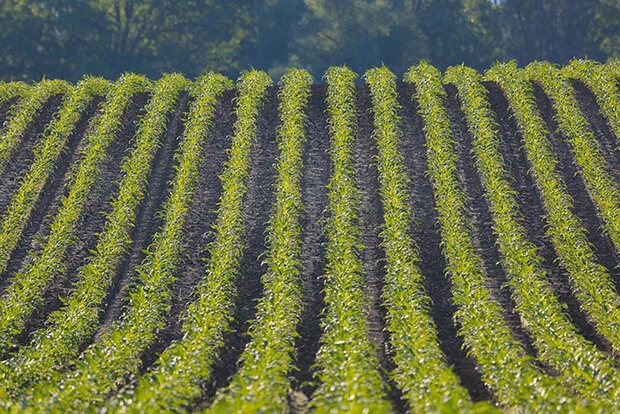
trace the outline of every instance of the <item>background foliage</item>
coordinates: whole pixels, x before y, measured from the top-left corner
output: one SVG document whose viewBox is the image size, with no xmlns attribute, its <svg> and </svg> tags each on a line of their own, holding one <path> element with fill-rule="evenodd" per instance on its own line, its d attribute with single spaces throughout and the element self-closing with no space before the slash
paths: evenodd
<svg viewBox="0 0 620 414">
<path fill-rule="evenodd" d="M 236 77 L 239 71 L 252 66 L 279 77 L 290 64 L 308 68 L 318 80 L 328 66 L 346 64 L 358 73 L 383 62 L 399 74 L 422 58 L 442 69 L 461 62 L 478 69 L 486 68 L 495 60 L 515 59 L 524 64 L 535 59 L 564 63 L 574 57 L 587 57 L 599 60 L 620 56 L 620 3 L 616 0 L 0 0 L 0 44 L 4 45 L 0 59 L 0 79 L 18 79 L 63 78 L 75 81 L 87 73 L 113 78 L 125 71 L 134 71 L 156 78 L 163 72 L 180 71 L 192 77 L 211 69 Z"/>
</svg>

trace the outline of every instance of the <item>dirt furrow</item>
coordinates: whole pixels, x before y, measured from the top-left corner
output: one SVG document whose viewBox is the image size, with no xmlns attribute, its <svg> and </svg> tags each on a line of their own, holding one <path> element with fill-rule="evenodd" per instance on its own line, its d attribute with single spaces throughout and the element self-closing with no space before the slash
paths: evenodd
<svg viewBox="0 0 620 414">
<path fill-rule="evenodd" d="M 314 86 L 308 103 L 306 129 L 307 142 L 303 158 L 302 199 L 303 208 L 302 219 L 301 276 L 304 282 L 303 297 L 304 307 L 298 329 L 299 336 L 296 341 L 296 370 L 294 374 L 296 392 L 291 403 L 295 411 L 302 411 L 316 388 L 312 381 L 313 373 L 311 368 L 319 348 L 321 332 L 320 315 L 325 306 L 324 300 L 322 275 L 327 263 L 326 254 L 326 237 L 323 231 L 324 213 L 328 203 L 326 188 L 331 173 L 328 155 L 329 141 L 325 102 L 326 86 Z"/>
<path fill-rule="evenodd" d="M 213 369 L 213 375 L 206 389 L 206 398 L 210 399 L 218 388 L 226 387 L 236 372 L 239 359 L 250 338 L 247 331 L 256 313 L 256 306 L 262 294 L 262 284 L 261 277 L 268 268 L 262 263 L 265 246 L 266 230 L 274 198 L 273 189 L 275 174 L 275 163 L 278 152 L 276 138 L 276 129 L 279 124 L 277 87 L 271 87 L 260 112 L 256 142 L 252 151 L 250 173 L 247 190 L 244 200 L 244 236 L 245 250 L 240 263 L 240 270 L 237 282 L 237 296 L 235 302 L 233 319 L 230 331 L 225 334 L 223 349 Z"/>
</svg>

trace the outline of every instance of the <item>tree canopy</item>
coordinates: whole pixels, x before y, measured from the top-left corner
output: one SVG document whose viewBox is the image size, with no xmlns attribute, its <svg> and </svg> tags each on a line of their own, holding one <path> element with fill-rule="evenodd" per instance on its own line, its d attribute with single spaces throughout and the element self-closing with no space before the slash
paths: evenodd
<svg viewBox="0 0 620 414">
<path fill-rule="evenodd" d="M 441 69 L 462 62 L 481 70 L 495 60 L 515 59 L 524 63 L 537 59 L 563 63 L 574 57 L 588 57 L 600 60 L 620 56 L 620 1 L 610 0 L 0 0 L 0 44 L 4 45 L 0 60 L 0 75 L 3 80 L 52 78 L 79 79 L 84 73 L 113 77 L 129 70 L 155 77 L 164 72 L 180 71 L 192 77 L 207 70 L 216 70 L 233 76 L 250 66 L 268 71 L 275 77 L 291 64 L 308 68 L 318 78 L 329 65 L 346 64 L 358 71 L 384 63 L 400 73 L 423 58 Z"/>
</svg>

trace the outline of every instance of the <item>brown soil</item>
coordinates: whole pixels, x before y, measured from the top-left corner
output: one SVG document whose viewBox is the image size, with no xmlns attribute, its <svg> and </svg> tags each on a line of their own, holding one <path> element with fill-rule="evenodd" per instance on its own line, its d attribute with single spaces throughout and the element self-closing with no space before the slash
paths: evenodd
<svg viewBox="0 0 620 414">
<path fill-rule="evenodd" d="M 302 226 L 301 275 L 304 282 L 303 299 L 304 305 L 298 330 L 299 336 L 296 341 L 296 365 L 298 370 L 293 373 L 295 381 L 295 388 L 303 404 L 295 408 L 300 412 L 304 409 L 303 402 L 307 402 L 316 388 L 313 378 L 314 372 L 311 368 L 320 345 L 321 328 L 320 323 L 320 315 L 325 306 L 324 300 L 322 275 L 326 265 L 326 239 L 322 225 L 328 202 L 326 187 L 331 173 L 331 169 L 327 153 L 329 146 L 329 138 L 325 113 L 326 86 L 315 86 L 309 99 L 308 108 L 308 118 L 306 124 L 306 135 L 307 141 L 303 161 L 304 175 L 302 181 L 302 201 L 304 208 L 301 220 Z"/>
<path fill-rule="evenodd" d="M 235 301 L 233 319 L 230 326 L 230 331 L 224 335 L 224 345 L 217 362 L 214 365 L 210 382 L 205 388 L 207 399 L 212 397 L 218 389 L 227 386 L 237 370 L 240 356 L 251 338 L 246 333 L 255 316 L 257 303 L 262 295 L 262 275 L 267 271 L 267 266 L 262 261 L 265 250 L 266 229 L 273 203 L 273 185 L 275 177 L 275 165 L 278 152 L 276 138 L 276 129 L 279 123 L 277 87 L 271 87 L 261 112 L 256 142 L 251 155 L 251 166 L 247 191 L 244 200 L 244 233 L 243 240 L 245 247 L 240 264 L 240 270 L 237 282 L 237 296 Z"/>
</svg>

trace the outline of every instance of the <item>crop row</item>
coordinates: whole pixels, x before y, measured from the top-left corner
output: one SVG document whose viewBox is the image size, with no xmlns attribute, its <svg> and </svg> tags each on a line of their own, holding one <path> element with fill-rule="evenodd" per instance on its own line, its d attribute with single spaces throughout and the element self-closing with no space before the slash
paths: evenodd
<svg viewBox="0 0 620 414">
<path fill-rule="evenodd" d="M 9 113 L 9 119 L 8 123 L 1 133 L 0 138 L 0 173 L 3 172 L 12 155 L 18 146 L 23 135 L 29 126 L 33 124 L 40 110 L 49 99 L 57 95 L 63 95 L 69 93 L 71 89 L 71 85 L 67 82 L 59 80 L 46 80 L 44 79 L 35 86 L 25 88 L 13 86 L 9 91 L 16 92 L 22 96 L 19 105 L 13 105 Z"/>
<path fill-rule="evenodd" d="M 503 318 L 501 308 L 485 285 L 485 273 L 480 256 L 475 252 L 471 230 L 471 224 L 467 214 L 466 197 L 461 185 L 457 166 L 456 143 L 452 137 L 450 122 L 444 107 L 446 97 L 439 72 L 427 63 L 412 68 L 405 76 L 405 81 L 415 84 L 426 136 L 427 152 L 431 182 L 433 186 L 438 210 L 444 251 L 447 261 L 447 269 L 453 284 L 453 299 L 459 308 L 455 314 L 462 327 L 460 332 L 468 348 L 481 368 L 483 379 L 494 392 L 500 404 L 511 407 L 518 407 L 527 411 L 549 411 L 565 408 L 571 396 L 557 381 L 541 372 L 533 359 L 527 355 L 523 347 L 513 336 Z"/>
<path fill-rule="evenodd" d="M 60 207 L 50 226 L 49 232 L 42 242 L 42 248 L 31 252 L 31 260 L 11 278 L 11 283 L 5 292 L 0 303 L 0 352 L 6 352 L 13 344 L 14 338 L 22 332 L 27 318 L 42 301 L 47 289 L 64 269 L 64 262 L 68 248 L 75 241 L 77 228 L 82 211 L 99 173 L 101 163 L 105 158 L 109 147 L 116 137 L 121 126 L 123 113 L 130 103 L 134 94 L 150 87 L 150 82 L 143 77 L 134 75 L 125 75 L 110 91 L 101 113 L 94 121 L 78 164 L 72 173 L 67 192 L 60 202 Z"/>
<path fill-rule="evenodd" d="M 140 355 L 154 340 L 158 331 L 163 327 L 165 316 L 170 307 L 170 285 L 182 257 L 182 243 L 187 212 L 191 203 L 196 182 L 199 176 L 199 162 L 204 151 L 204 145 L 218 97 L 229 85 L 228 79 L 216 74 L 207 74 L 198 81 L 192 90 L 197 96 L 190 109 L 190 118 L 183 139 L 177 152 L 178 165 L 170 193 L 163 209 L 164 226 L 155 236 L 143 261 L 136 269 L 136 285 L 129 294 L 126 311 L 120 320 L 104 333 L 100 342 L 95 343 L 86 349 L 77 362 L 65 373 L 58 373 L 49 380 L 36 385 L 29 401 L 36 407 L 54 411 L 75 411 L 97 406 L 103 402 L 108 392 L 123 381 L 125 375 L 136 373 L 140 363 Z"/>
<path fill-rule="evenodd" d="M 160 355 L 153 368 L 142 376 L 133 390 L 111 403 L 115 410 L 133 412 L 158 411 L 177 411 L 187 407 L 201 395 L 200 384 L 209 378 L 212 364 L 222 343 L 223 334 L 227 329 L 234 301 L 235 289 L 234 282 L 239 270 L 239 263 L 243 250 L 243 200 L 247 185 L 252 151 L 256 138 L 259 111 L 272 82 L 264 72 L 253 71 L 242 75 L 238 83 L 237 117 L 228 158 L 221 176 L 222 188 L 214 231 L 215 235 L 214 241 L 207 247 L 209 260 L 205 270 L 205 274 L 193 293 L 198 298 L 185 309 L 183 326 L 184 338 L 170 346 Z"/>
<path fill-rule="evenodd" d="M 581 171 L 587 189 L 604 222 L 603 229 L 613 242 L 616 251 L 620 253 L 620 191 L 617 184 L 608 172 L 608 166 L 602 154 L 598 143 L 584 115 L 580 112 L 578 104 L 574 96 L 573 86 L 563 78 L 559 69 L 548 63 L 539 62 L 528 65 L 525 72 L 530 79 L 539 82 L 546 93 L 550 98 L 555 111 L 558 128 L 562 133 L 571 147 L 575 160 Z M 610 338 L 617 350 L 619 345 L 616 338 Z"/>
<path fill-rule="evenodd" d="M 576 79 L 584 83 L 593 93 L 602 113 L 606 118 L 615 136 L 617 145 L 620 147 L 620 103 L 618 93 L 617 81 L 606 68 L 607 67 L 594 61 L 582 60 L 574 60 L 568 65 L 563 67 L 561 70 L 564 77 Z"/>
<path fill-rule="evenodd" d="M 376 351 L 370 340 L 367 328 L 368 302 L 364 290 L 364 280 L 363 267 L 359 251 L 361 247 L 358 211 L 359 195 L 354 180 L 354 161 L 353 154 L 356 131 L 355 88 L 354 80 L 356 75 L 347 67 L 333 67 L 326 72 L 328 117 L 330 136 L 330 153 L 332 172 L 328 185 L 328 217 L 325 223 L 327 238 L 327 264 L 324 276 L 325 309 L 321 323 L 322 328 L 321 345 L 316 356 L 317 376 L 320 384 L 314 394 L 312 404 L 316 412 L 332 412 L 336 410 L 360 412 L 364 409 L 380 412 L 389 409 L 389 403 L 385 400 Z"/>
<path fill-rule="evenodd" d="M 306 118 L 305 111 L 313 79 L 306 71 L 292 69 L 281 78 L 279 114 L 281 122 L 278 132 L 279 154 L 276 167 L 277 175 L 274 188 L 275 202 L 268 228 L 266 262 L 270 269 L 262 277 L 263 295 L 257 306 L 257 314 L 249 331 L 250 341 L 240 358 L 241 366 L 233 378 L 229 387 L 219 396 L 211 409 L 212 412 L 287 412 L 291 386 L 289 377 L 293 369 L 294 349 L 297 325 L 300 319 L 303 306 L 302 295 L 303 282 L 300 275 L 301 231 L 300 216 L 302 211 L 301 184 L 304 146 L 306 142 L 304 123 Z"/>
<path fill-rule="evenodd" d="M 31 87 L 27 84 L 18 80 L 13 82 L 0 82 L 0 106 L 7 104 L 15 104 L 14 101 L 18 101 Z M 11 116 L 10 115 L 10 111 L 7 111 L 7 115 Z"/>
<path fill-rule="evenodd" d="M 36 146 L 33 151 L 33 162 L 21 178 L 20 185 L 3 216 L 0 229 L 0 273 L 5 271 L 11 255 L 20 240 L 20 236 L 26 226 L 43 188 L 54 171 L 58 160 L 67 147 L 68 139 L 74 131 L 80 118 L 96 96 L 101 96 L 106 94 L 110 86 L 109 82 L 99 78 L 88 78 L 81 81 L 67 93 L 57 117 L 50 125 L 46 134 Z"/>
<path fill-rule="evenodd" d="M 500 148 L 500 142 L 497 132 L 498 128 L 486 96 L 487 92 L 481 82 L 482 77 L 474 70 L 462 66 L 448 69 L 445 80 L 455 84 L 473 137 L 473 147 L 478 171 L 493 214 L 493 230 L 497 236 L 503 264 L 523 325 L 532 335 L 540 360 L 557 369 L 570 384 L 585 397 L 593 397 L 602 401 L 617 398 L 619 388 L 618 377 L 613 361 L 578 334 L 568 318 L 562 311 L 562 306 L 551 290 L 546 273 L 542 267 L 542 258 L 537 254 L 535 245 L 527 238 L 526 231 L 522 224 L 519 209 Z"/>
<path fill-rule="evenodd" d="M 583 308 L 597 324 L 599 330 L 617 350 L 620 331 L 620 325 L 617 321 L 620 316 L 620 301 L 611 278 L 604 267 L 598 263 L 580 219 L 575 215 L 572 200 L 557 170 L 558 163 L 546 134 L 544 122 L 537 109 L 532 86 L 526 74 L 516 68 L 514 63 L 493 66 L 487 73 L 487 78 L 497 82 L 501 85 L 509 101 L 523 135 L 525 152 L 547 213 L 546 220 L 548 227 L 546 231 L 547 235 L 554 245 L 560 261 L 569 274 L 574 294 L 581 302 Z"/>
<path fill-rule="evenodd" d="M 410 184 L 399 148 L 401 136 L 399 109 L 395 79 L 395 74 L 383 67 L 366 72 L 365 77 L 372 95 L 375 127 L 374 135 L 378 148 L 377 164 L 384 212 L 384 225 L 381 233 L 382 245 L 385 251 L 385 282 L 383 294 L 383 302 L 387 310 L 387 328 L 390 334 L 393 358 L 396 368 L 392 375 L 408 402 L 410 409 L 415 412 L 455 412 L 474 408 L 467 391 L 459 382 L 458 378 L 447 364 L 445 356 L 440 348 L 435 325 L 429 312 L 430 299 L 424 289 L 424 277 L 417 266 L 420 254 L 411 235 Z M 490 411 L 491 406 L 480 404 Z"/>
<path fill-rule="evenodd" d="M 163 140 L 162 138 L 170 114 L 174 111 L 181 91 L 189 88 L 190 82 L 180 75 L 166 75 L 153 86 L 153 95 L 146 107 L 146 114 L 140 121 L 136 135 L 136 143 L 130 154 L 126 157 L 121 168 L 123 176 L 103 230 L 99 236 L 97 244 L 87 263 L 78 269 L 77 282 L 62 308 L 50 314 L 47 323 L 47 327 L 35 333 L 33 342 L 28 346 L 20 348 L 16 357 L 8 361 L 8 379 L 4 384 L 4 389 L 20 389 L 46 379 L 50 372 L 55 371 L 76 355 L 84 341 L 90 337 L 96 327 L 102 302 L 106 297 L 115 275 L 132 242 L 131 231 L 136 219 L 138 207 L 145 195 L 154 157 Z"/>
</svg>

